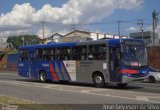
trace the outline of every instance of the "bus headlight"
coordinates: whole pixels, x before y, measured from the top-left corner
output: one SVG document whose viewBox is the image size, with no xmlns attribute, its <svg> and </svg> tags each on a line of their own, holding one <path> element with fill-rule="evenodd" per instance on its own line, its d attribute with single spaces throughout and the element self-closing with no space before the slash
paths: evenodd
<svg viewBox="0 0 160 110">
<path fill-rule="evenodd" d="M 158 75 L 156 76 L 160 78 L 160 74 L 156 74 Z"/>
<path fill-rule="evenodd" d="M 126 75 L 129 77 L 131 77 L 131 75 L 129 74 Z"/>
</svg>

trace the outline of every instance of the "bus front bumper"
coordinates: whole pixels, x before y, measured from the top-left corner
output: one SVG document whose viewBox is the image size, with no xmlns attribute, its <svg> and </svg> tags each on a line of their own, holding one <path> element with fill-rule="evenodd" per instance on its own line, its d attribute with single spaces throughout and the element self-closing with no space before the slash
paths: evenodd
<svg viewBox="0 0 160 110">
<path fill-rule="evenodd" d="M 139 82 L 143 82 L 145 78 L 149 77 L 148 76 L 136 78 L 127 76 L 128 75 L 124 75 L 123 77 L 122 75 L 122 83 L 128 83 Z"/>
</svg>

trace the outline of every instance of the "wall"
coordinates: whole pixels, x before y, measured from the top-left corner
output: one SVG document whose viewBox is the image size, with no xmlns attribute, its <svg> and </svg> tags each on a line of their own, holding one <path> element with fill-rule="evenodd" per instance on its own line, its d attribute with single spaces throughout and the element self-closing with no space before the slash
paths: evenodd
<svg viewBox="0 0 160 110">
<path fill-rule="evenodd" d="M 160 46 L 156 46 L 158 47 L 149 47 L 147 48 L 148 56 L 148 61 L 149 65 L 154 67 L 160 69 Z"/>
<path fill-rule="evenodd" d="M 7 61 L 6 68 L 12 70 L 17 70 L 18 56 L 18 54 L 8 54 L 7 57 Z"/>
<path fill-rule="evenodd" d="M 87 38 L 91 36 L 90 35 L 89 33 L 84 33 L 86 32 L 82 33 L 84 32 L 74 32 L 70 34 L 69 34 L 66 36 L 63 37 L 74 37 L 74 36 Z"/>
</svg>

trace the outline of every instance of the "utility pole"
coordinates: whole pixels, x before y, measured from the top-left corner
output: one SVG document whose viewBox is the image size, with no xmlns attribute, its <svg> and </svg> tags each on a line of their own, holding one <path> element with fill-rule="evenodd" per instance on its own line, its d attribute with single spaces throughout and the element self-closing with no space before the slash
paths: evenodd
<svg viewBox="0 0 160 110">
<path fill-rule="evenodd" d="M 72 28 L 75 32 L 76 28 L 76 24 L 73 24 L 72 27 L 74 28 Z"/>
<path fill-rule="evenodd" d="M 144 33 L 144 23 L 143 19 L 139 21 L 141 21 L 141 22 L 137 24 L 142 26 L 140 28 L 142 36 L 142 40 L 144 40 L 143 31 Z"/>
<path fill-rule="evenodd" d="M 118 35 L 121 40 L 120 31 L 120 22 L 122 22 L 118 20 L 117 23 L 118 21 Z"/>
<path fill-rule="evenodd" d="M 74 32 L 74 36 L 72 40 L 73 41 L 74 41 L 76 34 L 75 30 L 76 32 L 76 24 L 74 24 L 73 23 L 72 28 Z"/>
<path fill-rule="evenodd" d="M 25 42 L 24 37 L 24 33 L 23 36 L 23 47 L 25 44 L 24 45 Z"/>
<path fill-rule="evenodd" d="M 72 27 L 72 28 L 74 32 L 74 37 L 75 37 L 76 25 L 77 24 L 73 24 Z"/>
<path fill-rule="evenodd" d="M 3 39 L 1 37 L 1 48 L 4 48 L 2 47 L 3 43 L 2 45 Z"/>
<path fill-rule="evenodd" d="M 153 35 L 153 40 L 152 38 L 153 42 L 152 40 L 154 46 L 155 44 L 155 31 L 157 27 L 158 17 L 158 11 L 157 13 L 155 9 L 152 13 L 152 19 L 153 19 L 152 23 Z"/>
<path fill-rule="evenodd" d="M 24 32 L 20 32 L 22 35 L 23 47 L 25 45 L 25 41 Z"/>
<path fill-rule="evenodd" d="M 47 23 L 43 21 L 41 23 L 42 25 L 42 29 L 43 33 L 42 31 L 43 37 L 43 44 L 44 42 L 44 36 L 45 34 L 44 23 Z"/>
</svg>

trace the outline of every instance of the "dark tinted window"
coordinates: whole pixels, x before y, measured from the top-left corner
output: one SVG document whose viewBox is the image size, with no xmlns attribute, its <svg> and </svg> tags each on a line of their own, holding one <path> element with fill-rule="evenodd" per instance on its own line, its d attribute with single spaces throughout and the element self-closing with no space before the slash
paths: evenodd
<svg viewBox="0 0 160 110">
<path fill-rule="evenodd" d="M 106 51 L 107 53 L 106 45 L 104 44 L 96 44 L 94 45 L 89 45 L 88 52 L 88 59 L 91 60 L 105 60 L 106 58 Z"/>
<path fill-rule="evenodd" d="M 36 52 L 36 59 L 39 61 L 43 60 L 42 59 L 42 49 L 38 49 Z"/>
<path fill-rule="evenodd" d="M 72 47 L 72 60 L 86 60 L 87 58 L 87 46 L 79 46 L 75 47 Z"/>
<path fill-rule="evenodd" d="M 21 50 L 19 51 L 20 57 L 20 61 L 28 61 L 28 50 Z"/>
<path fill-rule="evenodd" d="M 56 48 L 56 59 L 63 60 L 70 60 L 71 59 L 70 54 L 71 56 L 71 48 L 69 47 L 64 47 L 60 48 Z"/>
<path fill-rule="evenodd" d="M 43 60 L 46 61 L 54 60 L 55 58 L 55 49 L 53 48 L 47 48 L 45 49 L 44 47 L 43 52 Z"/>
</svg>

